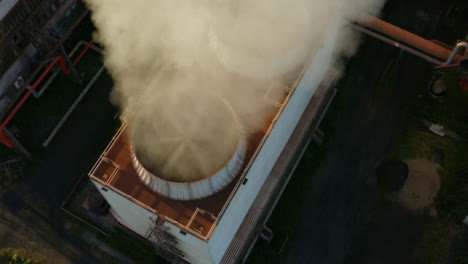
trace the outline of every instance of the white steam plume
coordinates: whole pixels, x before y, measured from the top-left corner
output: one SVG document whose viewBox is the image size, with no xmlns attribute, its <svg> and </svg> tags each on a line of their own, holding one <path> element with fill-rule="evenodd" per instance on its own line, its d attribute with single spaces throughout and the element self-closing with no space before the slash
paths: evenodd
<svg viewBox="0 0 468 264">
<path fill-rule="evenodd" d="M 138 98 L 155 76 L 163 63 L 171 59 L 177 69 L 177 81 L 164 83 L 170 87 L 184 85 L 177 88 L 194 96 L 193 89 L 204 89 L 224 96 L 238 103 L 236 110 L 252 118 L 244 123 L 244 129 L 249 133 L 259 128 L 254 126 L 267 115 L 271 114 L 259 99 L 263 99 L 265 84 L 274 80 L 279 82 L 305 61 L 312 50 L 323 42 L 328 27 L 343 19 L 352 19 L 362 12 L 376 14 L 383 4 L 383 0 L 132 0 L 85 0 L 92 13 L 92 18 L 98 30 L 100 43 L 104 45 L 106 51 L 105 64 L 115 82 L 112 99 L 123 111 L 127 106 L 129 98 Z M 335 49 L 336 57 L 353 55 L 359 39 L 343 27 Z M 209 135 L 213 140 L 223 144 L 227 139 L 222 135 Z M 212 124 L 202 124 L 205 128 L 222 124 L 214 114 Z M 192 110 L 180 106 L 180 111 L 184 111 L 193 115 Z M 205 104 L 203 97 L 193 99 Z M 142 145 L 151 146 L 151 142 L 143 142 Z M 197 117 L 189 119 L 197 123 Z M 155 150 L 151 150 L 151 155 L 156 155 Z M 233 74 L 225 74 L 229 70 Z"/>
</svg>

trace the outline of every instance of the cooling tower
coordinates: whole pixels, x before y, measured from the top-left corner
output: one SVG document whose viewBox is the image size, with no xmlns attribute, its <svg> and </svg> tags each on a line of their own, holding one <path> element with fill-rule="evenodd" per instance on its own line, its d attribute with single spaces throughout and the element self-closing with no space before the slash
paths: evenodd
<svg viewBox="0 0 468 264">
<path fill-rule="evenodd" d="M 221 190 L 235 178 L 242 166 L 246 150 L 246 142 L 243 136 L 240 123 L 235 113 L 227 101 L 216 95 L 193 89 L 179 91 L 175 88 L 160 93 L 153 99 L 148 100 L 141 105 L 134 115 L 131 135 L 132 149 L 131 153 L 133 165 L 142 181 L 154 191 L 168 198 L 180 200 L 191 200 L 203 198 Z M 190 95 L 197 92 L 197 96 Z"/>
<path fill-rule="evenodd" d="M 310 51 L 311 40 L 308 38 L 312 22 L 304 1 L 300 0 L 293 1 L 279 0 L 273 5 L 267 0 L 260 0 L 253 2 L 246 0 L 222 2 L 216 15 L 212 20 L 208 32 L 209 44 L 219 62 L 229 70 L 245 76 L 254 77 L 264 77 L 268 78 L 279 74 L 283 74 L 293 69 L 304 61 Z"/>
</svg>

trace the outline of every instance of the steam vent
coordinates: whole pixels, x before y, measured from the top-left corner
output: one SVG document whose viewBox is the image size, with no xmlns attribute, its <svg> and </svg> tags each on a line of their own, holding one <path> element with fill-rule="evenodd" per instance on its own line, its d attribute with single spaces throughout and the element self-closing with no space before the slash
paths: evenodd
<svg viewBox="0 0 468 264">
<path fill-rule="evenodd" d="M 154 191 L 166 197 L 179 200 L 191 200 L 203 198 L 221 190 L 233 180 L 242 167 L 244 159 L 246 144 L 242 136 L 240 124 L 235 113 L 229 104 L 222 98 L 207 92 L 191 89 L 184 91 L 180 89 L 171 89 L 160 92 L 155 98 L 148 99 L 136 110 L 133 119 L 131 135 L 132 149 L 131 155 L 133 165 L 142 181 Z M 195 91 L 198 96 L 191 96 Z M 195 100 L 192 98 L 204 98 Z"/>
</svg>

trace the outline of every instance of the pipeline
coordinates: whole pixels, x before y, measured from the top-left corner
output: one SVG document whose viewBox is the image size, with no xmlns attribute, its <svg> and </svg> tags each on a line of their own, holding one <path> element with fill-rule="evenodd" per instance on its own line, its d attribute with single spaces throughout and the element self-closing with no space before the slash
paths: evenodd
<svg viewBox="0 0 468 264">
<path fill-rule="evenodd" d="M 20 108 L 29 97 L 39 85 L 50 71 L 51 71 L 57 62 L 58 62 L 61 68 L 63 73 L 67 75 L 71 73 L 71 69 L 67 69 L 64 60 L 62 56 L 57 56 L 50 64 L 38 79 L 24 96 L 18 103 L 12 111 L 8 116 L 2 123 L 0 126 L 0 141 L 10 148 L 13 148 L 13 143 L 4 135 L 3 131 L 6 126 Z M 72 64 L 74 66 L 79 62 L 95 41 L 95 38 L 93 38 Z"/>
<path fill-rule="evenodd" d="M 22 76 L 27 70 L 31 65 L 37 58 L 39 54 L 39 53 L 40 52 L 36 51 L 33 56 L 29 59 L 27 63 L 23 68 L 18 75 L 18 78 Z"/>
<path fill-rule="evenodd" d="M 467 48 L 468 48 L 468 43 L 466 42 L 459 42 L 453 50 L 452 54 L 450 56 L 447 60 L 445 64 L 445 65 L 449 65 L 452 64 L 453 60 L 455 59 L 457 55 L 460 56 L 458 53 L 459 51 L 462 47 Z M 459 60 L 464 60 L 464 58 L 462 58 Z"/>
<path fill-rule="evenodd" d="M 77 0 L 74 5 L 73 7 L 64 18 L 61 23 L 56 28 L 60 30 L 66 22 L 71 16 L 78 8 L 78 7 L 83 4 L 81 2 Z M 18 75 L 18 77 L 22 76 L 27 70 L 30 66 L 37 58 L 39 54 L 39 51 L 36 51 L 33 56 L 29 59 L 27 63 L 23 68 Z"/>
<path fill-rule="evenodd" d="M 72 8 L 61 22 L 57 27 L 57 29 L 61 29 L 68 20 L 79 7 L 82 3 L 78 1 L 76 1 L 73 8 Z"/>
<path fill-rule="evenodd" d="M 450 50 L 410 32 L 402 29 L 396 26 L 384 21 L 366 14 L 361 14 L 357 22 L 361 25 L 370 29 L 375 30 L 379 34 L 384 34 L 390 37 L 420 50 L 437 58 L 441 61 L 446 62 L 453 56 L 450 62 L 458 63 L 462 60 L 462 56 L 456 52 Z"/>
<path fill-rule="evenodd" d="M 14 147 L 13 146 L 13 143 L 5 137 L 3 131 L 6 126 L 13 117 L 32 93 L 39 85 L 49 72 L 50 72 L 58 61 L 64 74 L 68 74 L 72 71 L 71 70 L 66 68 L 64 60 L 62 56 L 57 56 L 50 64 L 46 70 L 45 70 L 34 84 L 24 96 L 18 103 L 12 111 L 0 126 L 0 139 L 4 144 L 10 148 Z"/>
<path fill-rule="evenodd" d="M 67 54 L 69 58 L 73 57 L 76 51 L 79 47 L 84 45 L 86 52 L 82 51 L 75 61 L 72 63 L 74 66 L 80 61 L 83 56 L 90 48 L 97 52 L 102 54 L 103 50 L 95 45 L 83 40 L 80 40 L 75 46 L 71 52 Z M 53 80 L 56 77 L 57 73 L 54 73 L 54 75 L 50 77 L 44 86 L 41 87 L 41 89 L 36 89 L 33 93 L 33 97 L 38 98 L 42 95 Z M 94 37 L 92 41 L 94 42 Z M 86 46 L 90 45 L 87 48 Z"/>
<path fill-rule="evenodd" d="M 434 64 L 439 65 L 443 65 L 444 63 L 443 61 L 439 60 L 436 59 L 417 50 L 396 41 L 369 30 L 361 26 L 354 24 L 349 25 L 354 29 L 371 36 L 403 50 L 408 52 Z"/>
<path fill-rule="evenodd" d="M 73 66 L 75 66 L 82 58 L 89 49 L 93 44 L 95 40 L 95 36 L 88 44 L 85 48 L 79 55 L 75 60 L 73 63 Z"/>
</svg>

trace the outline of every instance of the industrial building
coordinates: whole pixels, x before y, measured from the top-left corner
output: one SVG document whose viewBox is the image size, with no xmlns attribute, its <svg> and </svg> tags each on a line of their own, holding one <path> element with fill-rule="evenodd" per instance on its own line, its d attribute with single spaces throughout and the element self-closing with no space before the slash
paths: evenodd
<svg viewBox="0 0 468 264">
<path fill-rule="evenodd" d="M 72 0 L 36 0 L 32 1 L 22 0 L 5 0 L 0 2 L 0 119 L 2 123 L 0 130 L 0 142 L 10 148 L 14 148 L 25 156 L 30 156 L 29 150 L 17 138 L 21 133 L 18 127 L 8 123 L 32 92 L 35 98 L 39 98 L 56 75 L 59 69 L 53 65 L 46 65 L 58 55 L 64 58 L 70 64 L 63 43 L 74 29 L 89 12 L 80 1 Z M 77 81 L 78 77 L 73 65 L 69 65 Z M 41 85 L 35 92 L 35 87 Z M 48 66 L 52 67 L 46 70 Z"/>
<path fill-rule="evenodd" d="M 336 23 L 326 30 L 327 36 L 322 42 L 304 46 L 310 55 L 300 66 L 284 74 L 287 78 L 279 84 L 277 76 L 269 76 L 269 83 L 259 83 L 258 96 L 253 102 L 260 104 L 270 111 L 256 131 L 247 133 L 243 125 L 251 121 L 252 116 L 241 111 L 244 103 L 235 98 L 224 98 L 220 95 L 203 94 L 204 101 L 209 103 L 201 105 L 191 99 L 190 93 L 182 98 L 173 98 L 166 90 L 173 87 L 165 87 L 179 70 L 169 61 L 162 67 L 141 98 L 136 99 L 120 117 L 123 123 L 88 174 L 92 182 L 110 205 L 110 211 L 120 224 L 154 243 L 158 253 L 175 263 L 239 263 L 245 260 L 262 230 L 304 151 L 336 91 L 333 86 L 334 72 L 331 67 L 334 45 L 340 25 Z M 262 63 L 253 62 L 248 65 L 238 65 L 239 61 L 247 61 L 251 58 L 236 59 L 239 55 L 211 38 L 214 53 L 213 60 L 217 60 L 227 77 L 255 83 L 255 76 L 248 75 L 256 67 L 261 69 Z M 178 114 L 169 118 L 163 114 L 175 104 L 180 104 L 196 113 L 199 118 L 193 127 L 185 127 L 184 123 L 190 118 L 187 114 Z M 146 104 L 150 106 L 151 116 L 163 129 L 148 125 L 147 115 L 139 115 L 138 109 Z M 207 127 L 203 115 L 214 112 L 221 117 L 217 128 Z M 281 65 L 288 56 L 296 56 L 295 50 L 267 61 L 267 65 Z M 211 135 L 223 135 L 222 146 L 210 142 Z M 146 142 L 156 151 L 142 151 L 143 147 L 136 142 Z M 211 166 L 206 167 L 195 160 L 209 157 Z M 144 96 L 151 93 L 159 93 L 154 100 Z M 191 160 L 192 164 L 188 170 L 184 165 L 184 160 Z M 148 131 L 143 139 L 138 130 Z M 195 89 L 196 93 L 206 92 Z"/>
<path fill-rule="evenodd" d="M 2 0 L 0 4 L 0 99 L 0 119 L 4 116 L 20 97 L 29 84 L 41 70 L 43 61 L 49 57 L 52 52 L 57 49 L 56 44 L 67 33 L 63 31 L 63 26 L 66 18 L 77 5 L 77 1 L 73 0 Z"/>
</svg>

